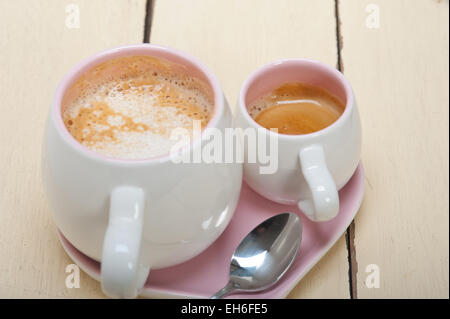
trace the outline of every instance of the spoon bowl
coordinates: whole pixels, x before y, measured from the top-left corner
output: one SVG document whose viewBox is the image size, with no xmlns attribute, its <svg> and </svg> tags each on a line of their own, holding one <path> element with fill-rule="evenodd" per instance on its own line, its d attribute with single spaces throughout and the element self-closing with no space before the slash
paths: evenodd
<svg viewBox="0 0 450 319">
<path fill-rule="evenodd" d="M 253 229 L 242 241 L 236 249 L 231 259 L 230 270 L 230 279 L 226 286 L 215 294 L 211 299 L 219 299 L 230 293 L 237 291 L 243 291 L 252 292 L 265 290 L 277 283 L 290 267 L 296 256 L 300 245 L 302 234 L 302 224 L 300 219 L 296 214 L 290 213 L 283 213 L 274 216 L 266 220 Z"/>
</svg>

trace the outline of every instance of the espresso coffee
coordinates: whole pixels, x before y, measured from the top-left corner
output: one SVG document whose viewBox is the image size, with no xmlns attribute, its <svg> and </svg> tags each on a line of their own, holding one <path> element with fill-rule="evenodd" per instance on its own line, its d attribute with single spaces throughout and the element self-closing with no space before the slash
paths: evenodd
<svg viewBox="0 0 450 319">
<path fill-rule="evenodd" d="M 345 105 L 342 101 L 322 88 L 300 83 L 286 83 L 275 89 L 269 93 L 259 98 L 248 106 L 248 112 L 255 121 L 262 126 L 268 129 L 277 128 L 279 133 L 293 135 L 306 134 L 322 130 L 336 121 L 344 111 Z"/>
<path fill-rule="evenodd" d="M 206 81 L 190 75 L 186 67 L 158 58 L 146 56 L 130 56 L 113 59 L 96 66 L 81 76 L 66 93 L 62 105 L 62 113 L 64 124 L 72 136 L 82 145 L 105 156 L 122 159 L 142 159 L 168 154 L 177 141 L 170 138 L 172 131 L 177 128 L 183 128 L 192 133 L 194 121 L 199 121 L 202 127 L 206 126 L 212 114 L 214 103 L 213 91 Z"/>
</svg>

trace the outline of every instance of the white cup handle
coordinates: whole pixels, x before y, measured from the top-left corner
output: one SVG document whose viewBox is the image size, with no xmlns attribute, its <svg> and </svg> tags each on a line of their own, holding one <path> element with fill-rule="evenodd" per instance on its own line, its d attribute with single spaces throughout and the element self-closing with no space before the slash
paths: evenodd
<svg viewBox="0 0 450 319">
<path fill-rule="evenodd" d="M 310 189 L 312 198 L 298 201 L 298 206 L 308 218 L 314 221 L 326 221 L 332 219 L 338 214 L 339 208 L 339 199 L 336 185 L 326 165 L 325 156 L 322 146 L 316 144 L 303 148 L 299 153 L 299 158 L 302 172 Z"/>
<path fill-rule="evenodd" d="M 144 285 L 150 270 L 149 267 L 141 265 L 139 262 L 141 239 L 143 224 L 144 206 L 145 198 L 143 190 L 139 188 L 130 186 L 121 186 L 116 188 L 111 192 L 110 201 L 110 209 L 109 222 L 104 240 L 101 267 L 101 283 L 103 292 L 107 295 L 114 298 L 135 298 Z"/>
</svg>

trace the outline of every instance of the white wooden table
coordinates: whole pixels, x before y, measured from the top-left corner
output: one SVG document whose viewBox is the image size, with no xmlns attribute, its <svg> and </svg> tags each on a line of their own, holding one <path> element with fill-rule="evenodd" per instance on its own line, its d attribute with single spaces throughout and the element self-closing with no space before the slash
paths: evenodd
<svg viewBox="0 0 450 319">
<path fill-rule="evenodd" d="M 340 68 L 353 85 L 358 101 L 363 127 L 363 162 L 366 174 L 366 194 L 360 211 L 349 230 L 290 294 L 289 298 L 449 298 L 449 121 L 449 0 L 186 0 L 14 0 L 0 0 L 0 253 L 0 298 L 103 298 L 99 284 L 82 273 L 80 289 L 69 289 L 65 287 L 66 267 L 71 261 L 60 246 L 41 184 L 40 159 L 44 123 L 55 87 L 65 72 L 78 61 L 98 51 L 115 46 L 146 41 L 178 48 L 200 58 L 218 75 L 232 107 L 236 100 L 239 88 L 246 76 L 256 68 L 274 59 L 292 57 L 312 58 Z M 380 287 L 376 288 L 366 281 L 375 268 L 380 271 Z M 73 15 L 79 10 L 79 29 Z"/>
</svg>

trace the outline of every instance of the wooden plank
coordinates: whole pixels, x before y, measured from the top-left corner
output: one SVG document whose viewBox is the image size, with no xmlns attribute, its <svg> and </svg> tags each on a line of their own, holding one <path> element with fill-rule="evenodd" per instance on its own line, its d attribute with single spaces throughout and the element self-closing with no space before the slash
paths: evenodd
<svg viewBox="0 0 450 319">
<path fill-rule="evenodd" d="M 19 0 L 0 2 L 0 45 L 2 62 L 0 66 L 0 95 L 2 99 L 0 106 L 0 165 L 2 172 L 0 187 L 1 222 L 0 227 L 0 297 L 7 298 L 74 298 L 78 297 L 89 298 L 103 297 L 99 284 L 85 274 L 81 274 L 81 289 L 67 289 L 65 285 L 66 266 L 72 262 L 63 250 L 57 239 L 55 228 L 42 188 L 40 167 L 41 147 L 44 125 L 52 96 L 58 82 L 73 65 L 90 54 L 110 47 L 131 43 L 141 43 L 143 38 L 145 11 L 145 0 L 121 0 L 112 2 L 107 0 L 54 0 L 40 1 Z M 80 28 L 67 28 L 66 23 L 67 16 L 74 12 L 71 7 L 66 14 L 66 6 L 72 3 L 78 5 L 80 16 Z M 76 21 L 68 19 L 68 25 L 73 27 Z"/>
<path fill-rule="evenodd" d="M 337 53 L 335 27 L 334 1 L 281 0 L 276 2 L 268 0 L 212 0 L 208 1 L 196 0 L 163 0 L 155 3 L 150 42 L 173 47 L 183 50 L 197 57 L 210 67 L 220 80 L 231 107 L 234 108 L 240 86 L 245 78 L 258 67 L 275 59 L 293 57 L 315 58 L 336 67 Z M 300 283 L 288 297 L 294 298 L 349 298 L 347 252 L 343 237 L 314 269 Z"/>
<path fill-rule="evenodd" d="M 366 170 L 367 190 L 363 206 L 356 220 L 356 234 L 355 241 L 358 266 L 357 283 L 359 298 L 449 298 L 449 179 L 449 141 L 448 137 L 449 121 L 449 61 L 449 1 L 363 0 L 340 0 L 341 33 L 343 44 L 342 56 L 344 72 L 353 85 L 359 104 L 363 128 L 363 162 Z M 369 288 L 370 284 L 366 285 L 367 276 L 366 267 L 372 264 L 378 265 L 380 273 L 380 288 Z M 377 12 L 379 12 L 379 26 L 377 27 Z"/>
</svg>

